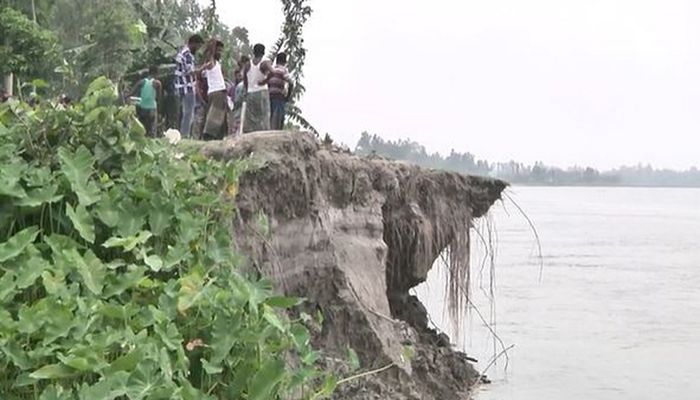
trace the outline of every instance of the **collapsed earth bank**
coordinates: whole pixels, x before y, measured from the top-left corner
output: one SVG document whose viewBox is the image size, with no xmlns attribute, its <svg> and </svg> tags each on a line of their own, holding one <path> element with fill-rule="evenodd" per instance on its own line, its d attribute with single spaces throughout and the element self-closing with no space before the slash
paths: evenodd
<svg viewBox="0 0 700 400">
<path fill-rule="evenodd" d="M 450 282 L 446 282 L 454 312 L 463 305 L 462 289 L 468 279 L 469 233 L 473 220 L 483 216 L 500 196 L 507 184 L 497 180 L 424 169 L 412 165 L 379 159 L 361 158 L 319 142 L 313 135 L 301 133 L 266 132 L 246 135 L 232 144 L 213 142 L 204 146 L 204 154 L 219 159 L 237 159 L 251 157 L 263 165 L 241 176 L 237 197 L 238 215 L 233 227 L 238 248 L 248 259 L 249 267 L 272 279 L 279 291 L 307 299 L 307 307 L 323 313 L 323 325 L 314 342 L 332 360 L 345 358 L 349 347 L 357 352 L 363 371 L 395 364 L 383 372 L 342 385 L 334 399 L 465 399 L 479 376 L 464 354 L 451 349 L 448 338 L 429 328 L 427 311 L 408 290 L 424 282 L 437 257 L 447 254 L 450 261 Z M 259 227 L 262 214 L 266 216 L 266 229 Z M 412 349 L 410 358 L 406 353 L 406 348 Z"/>
</svg>

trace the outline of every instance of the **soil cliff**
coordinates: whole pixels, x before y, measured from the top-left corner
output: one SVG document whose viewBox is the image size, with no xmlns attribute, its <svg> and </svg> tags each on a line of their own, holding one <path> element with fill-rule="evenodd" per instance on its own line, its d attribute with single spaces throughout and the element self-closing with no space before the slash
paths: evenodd
<svg viewBox="0 0 700 400">
<path fill-rule="evenodd" d="M 381 159 L 361 158 L 320 143 L 311 134 L 266 132 L 246 135 L 232 146 L 221 143 L 210 143 L 203 150 L 208 156 L 227 159 L 251 156 L 265 164 L 242 176 L 237 198 L 240 214 L 234 226 L 238 246 L 252 267 L 273 280 L 280 291 L 307 299 L 309 308 L 320 310 L 324 317 L 323 328 L 314 341 L 332 359 L 345 357 L 348 346 L 357 351 L 363 371 L 395 364 L 383 372 L 343 385 L 334 397 L 340 399 L 464 399 L 479 376 L 464 354 L 451 349 L 448 338 L 430 329 L 425 308 L 408 291 L 425 281 L 429 270 L 440 255 L 447 256 L 450 262 L 450 282 L 446 282 L 452 312 L 456 314 L 464 305 L 463 288 L 468 286 L 469 232 L 473 220 L 484 215 L 506 187 L 502 181 L 431 170 Z M 268 217 L 269 232 L 260 232 L 258 220 L 262 212 Z M 413 357 L 407 357 L 406 348 L 413 349 Z"/>
</svg>

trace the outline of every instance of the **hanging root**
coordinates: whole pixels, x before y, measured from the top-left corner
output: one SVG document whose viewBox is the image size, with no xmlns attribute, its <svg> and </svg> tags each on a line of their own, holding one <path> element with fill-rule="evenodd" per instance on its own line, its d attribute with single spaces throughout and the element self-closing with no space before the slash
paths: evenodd
<svg viewBox="0 0 700 400">
<path fill-rule="evenodd" d="M 544 265 L 544 261 L 540 237 L 538 231 L 533 222 L 527 214 L 519 204 L 510 196 L 508 192 L 504 191 L 502 194 L 504 195 L 506 199 L 510 201 L 524 218 L 527 222 L 535 238 L 538 254 L 538 258 L 540 262 L 539 281 L 542 282 L 543 276 Z"/>
</svg>

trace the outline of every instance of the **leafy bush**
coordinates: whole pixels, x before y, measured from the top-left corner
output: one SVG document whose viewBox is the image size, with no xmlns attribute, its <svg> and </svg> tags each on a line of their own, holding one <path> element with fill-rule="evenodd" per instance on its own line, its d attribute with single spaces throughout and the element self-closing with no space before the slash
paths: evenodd
<svg viewBox="0 0 700 400">
<path fill-rule="evenodd" d="M 2 39 L 0 39 L 0 60 L 4 61 L 0 64 L 0 74 L 17 73 L 23 75 L 39 75 L 51 72 L 57 59 L 57 42 L 53 33 L 42 29 L 35 23 L 29 19 L 20 12 L 8 7 L 0 6 L 0 32 L 2 32 Z"/>
<path fill-rule="evenodd" d="M 247 167 L 245 162 L 223 164 L 196 155 L 184 156 L 168 143 L 145 138 L 143 127 L 135 121 L 133 108 L 116 105 L 116 89 L 106 78 L 94 81 L 83 100 L 68 110 L 45 103 L 35 110 L 14 101 L 0 108 L 0 338 L 0 391 L 2 399 L 257 399 L 303 397 L 304 386 L 321 378 L 314 366 L 319 356 L 309 346 L 309 332 L 302 322 L 291 320 L 280 310 L 298 305 L 298 299 L 274 297 L 269 282 L 249 279 L 236 269 L 239 257 L 232 251 L 230 232 L 238 176 Z M 328 386 L 313 397 L 330 393 Z"/>
</svg>

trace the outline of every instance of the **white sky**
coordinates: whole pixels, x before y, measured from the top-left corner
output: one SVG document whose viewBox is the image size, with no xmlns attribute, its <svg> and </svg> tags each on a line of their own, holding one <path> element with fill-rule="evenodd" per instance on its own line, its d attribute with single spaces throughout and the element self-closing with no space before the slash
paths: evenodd
<svg viewBox="0 0 700 400">
<path fill-rule="evenodd" d="M 302 104 L 306 117 L 321 131 L 353 148 L 363 130 L 389 138 L 410 138 L 424 144 L 430 151 L 469 151 L 492 161 L 541 161 L 555 165 L 590 165 L 603 168 L 648 161 L 659 167 L 685 168 L 700 164 L 700 0 L 447 0 L 311 0 L 314 13 L 304 33 L 308 50 L 305 84 L 308 90 Z M 242 25 L 250 29 L 252 41 L 271 45 L 278 36 L 282 15 L 279 0 L 228 1 L 218 3 L 223 20 L 231 26 Z"/>
</svg>

